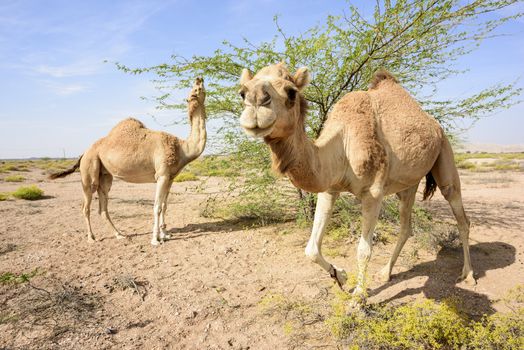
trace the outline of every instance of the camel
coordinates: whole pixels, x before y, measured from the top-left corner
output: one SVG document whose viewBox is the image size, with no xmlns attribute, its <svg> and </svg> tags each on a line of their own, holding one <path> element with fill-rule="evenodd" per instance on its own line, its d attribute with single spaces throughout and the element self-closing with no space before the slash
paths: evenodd
<svg viewBox="0 0 524 350">
<path fill-rule="evenodd" d="M 146 128 L 143 123 L 133 118 L 126 119 L 117 124 L 106 137 L 99 139 L 81 156 L 73 167 L 64 171 L 50 175 L 50 179 L 62 178 L 72 173 L 78 168 L 80 169 L 84 199 L 82 210 L 87 227 L 88 242 L 94 242 L 95 238 L 91 228 L 90 217 L 90 208 L 93 193 L 98 192 L 99 200 L 99 212 L 105 219 L 114 233 L 117 239 L 125 238 L 114 225 L 108 213 L 108 194 L 112 185 L 113 177 L 132 183 L 156 183 L 156 190 L 154 206 L 154 223 L 151 244 L 156 246 L 170 237 L 166 230 L 165 215 L 167 207 L 167 200 L 172 182 L 176 175 L 190 162 L 199 157 L 205 148 L 207 135 L 205 126 L 206 116 L 204 103 L 205 97 L 205 92 L 202 78 L 197 78 L 188 98 L 188 111 L 191 127 L 190 135 L 185 141 L 165 132 L 155 131 Z"/>
<path fill-rule="evenodd" d="M 425 175 L 426 182 L 423 198 L 429 199 L 438 187 L 444 197 L 449 203 L 456 219 L 464 254 L 464 265 L 459 279 L 471 284 L 475 283 L 469 252 L 469 221 L 463 207 L 460 181 L 451 146 L 438 122 L 422 110 L 420 106 L 389 72 L 380 69 L 374 76 L 368 90 L 351 92 L 342 97 L 334 106 L 319 137 L 313 142 L 307 136 L 305 130 L 305 119 L 307 104 L 302 92 L 310 80 L 308 69 L 304 66 L 291 75 L 283 62 L 265 67 L 253 76 L 249 70 L 243 69 L 240 79 L 240 94 L 245 106 L 239 120 L 246 133 L 256 138 L 262 138 L 272 152 L 272 165 L 276 172 L 288 177 L 294 186 L 309 192 L 318 193 L 318 197 L 311 236 L 305 250 L 306 256 L 326 270 L 341 288 L 348 278 L 345 271 L 327 262 L 321 254 L 322 239 L 332 212 L 335 201 L 341 192 L 350 192 L 360 200 L 362 205 L 362 230 L 357 249 L 357 283 L 353 293 L 357 300 L 365 300 L 365 283 L 367 267 L 372 251 L 372 236 L 384 196 L 395 194 L 399 197 L 400 231 L 398 241 L 388 262 L 379 275 L 384 282 L 390 279 L 393 267 L 407 239 L 411 234 L 411 213 L 419 183 Z"/>
</svg>

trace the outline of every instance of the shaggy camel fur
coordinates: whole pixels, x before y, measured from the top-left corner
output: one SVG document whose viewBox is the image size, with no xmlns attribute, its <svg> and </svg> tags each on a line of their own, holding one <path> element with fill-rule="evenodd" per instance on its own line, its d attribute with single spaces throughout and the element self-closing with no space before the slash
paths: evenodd
<svg viewBox="0 0 524 350">
<path fill-rule="evenodd" d="M 365 279 L 367 266 L 371 255 L 373 230 L 377 221 L 383 196 L 396 193 L 400 200 L 400 236 L 389 261 L 381 272 L 383 281 L 389 280 L 396 260 L 407 239 L 411 234 L 411 212 L 420 180 L 426 175 L 424 199 L 431 197 L 437 185 L 450 205 L 457 220 L 464 253 L 464 264 L 460 278 L 475 284 L 470 258 L 468 241 L 469 233 L 469 221 L 463 209 L 460 182 L 451 146 L 438 122 L 422 110 L 418 103 L 399 85 L 394 77 L 386 71 L 380 71 L 374 77 L 369 90 L 347 93 L 333 108 L 319 138 L 314 143 L 306 136 L 304 122 L 307 104 L 301 92 L 310 80 L 307 68 L 300 68 L 293 76 L 289 72 L 283 63 L 262 68 L 254 77 L 247 69 L 243 70 L 240 81 L 240 93 L 246 107 L 240 117 L 240 123 L 248 135 L 263 139 L 272 151 L 273 166 L 276 171 L 287 176 L 295 186 L 306 191 L 319 193 L 311 237 L 305 250 L 306 255 L 328 272 L 341 287 L 348 280 L 345 271 L 334 266 L 325 260 L 321 253 L 322 238 L 331 215 L 334 203 L 340 192 L 350 192 L 360 199 L 362 204 L 362 231 L 357 253 L 358 265 L 358 278 L 354 294 L 362 299 L 365 294 Z"/>
<path fill-rule="evenodd" d="M 174 178 L 187 164 L 195 159 L 203 152 L 206 142 L 206 131 L 205 124 L 206 116 L 204 103 L 205 93 L 202 78 L 197 78 L 188 98 L 188 106 L 191 129 L 190 135 L 186 141 L 164 132 L 149 130 L 138 120 L 131 118 L 125 119 L 119 123 L 110 131 L 109 135 L 97 141 L 83 154 L 72 168 L 50 176 L 51 180 L 72 174 L 79 166 L 81 175 L 84 197 L 82 210 L 87 225 L 88 241 L 93 242 L 95 238 L 92 231 L 90 221 L 90 206 L 93 192 L 98 192 L 99 200 L 99 212 L 107 221 L 117 238 L 125 238 L 115 227 L 110 218 L 107 208 L 109 191 L 114 177 L 133 183 L 157 183 L 154 207 L 154 223 L 151 244 L 157 245 L 169 236 L 166 230 L 165 215 L 170 187 Z"/>
</svg>

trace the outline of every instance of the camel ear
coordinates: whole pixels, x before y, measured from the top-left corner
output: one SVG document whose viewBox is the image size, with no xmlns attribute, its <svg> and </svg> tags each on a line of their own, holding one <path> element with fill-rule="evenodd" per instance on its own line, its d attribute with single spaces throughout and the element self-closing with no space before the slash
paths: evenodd
<svg viewBox="0 0 524 350">
<path fill-rule="evenodd" d="M 299 91 L 303 90 L 308 84 L 310 80 L 310 77 L 309 72 L 307 67 L 303 67 L 298 69 L 294 75 L 293 79 Z"/>
<path fill-rule="evenodd" d="M 244 85 L 248 82 L 253 78 L 252 73 L 247 69 L 245 67 L 242 71 L 240 79 L 240 85 Z"/>
</svg>

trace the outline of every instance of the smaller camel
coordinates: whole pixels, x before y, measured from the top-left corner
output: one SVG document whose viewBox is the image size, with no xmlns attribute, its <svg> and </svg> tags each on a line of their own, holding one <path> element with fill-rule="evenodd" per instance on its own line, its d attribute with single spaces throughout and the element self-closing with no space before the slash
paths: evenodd
<svg viewBox="0 0 524 350">
<path fill-rule="evenodd" d="M 151 244 L 157 245 L 170 237 L 166 230 L 165 215 L 167 207 L 167 200 L 172 182 L 176 175 L 190 162 L 199 157 L 205 148 L 207 135 L 205 126 L 206 116 L 204 103 L 205 97 L 205 92 L 202 78 L 197 78 L 187 100 L 191 130 L 188 139 L 182 140 L 165 132 L 151 130 L 146 128 L 143 123 L 133 118 L 126 119 L 117 124 L 107 136 L 95 142 L 78 160 L 74 166 L 61 172 L 50 175 L 50 179 L 62 178 L 80 168 L 84 199 L 82 210 L 87 226 L 87 235 L 89 243 L 95 241 L 90 222 L 90 209 L 93 193 L 98 192 L 99 200 L 99 214 L 104 217 L 114 233 L 117 239 L 126 238 L 115 227 L 108 213 L 108 194 L 112 185 L 113 177 L 132 183 L 156 183 L 156 190 L 154 206 L 154 223 Z"/>
</svg>

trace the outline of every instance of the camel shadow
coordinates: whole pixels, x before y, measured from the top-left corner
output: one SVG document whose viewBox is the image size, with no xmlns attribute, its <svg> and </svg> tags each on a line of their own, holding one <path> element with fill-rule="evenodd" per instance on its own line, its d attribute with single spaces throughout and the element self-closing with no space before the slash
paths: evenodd
<svg viewBox="0 0 524 350">
<path fill-rule="evenodd" d="M 462 248 L 453 249 L 444 247 L 437 255 L 435 260 L 416 265 L 410 270 L 393 275 L 390 281 L 381 286 L 370 291 L 369 296 L 377 295 L 388 288 L 403 281 L 420 276 L 428 276 L 427 280 L 423 286 L 416 288 L 408 288 L 382 301 L 386 303 L 408 296 L 423 293 L 427 298 L 439 301 L 449 298 L 455 302 L 459 310 L 473 317 L 480 317 L 485 314 L 491 315 L 497 311 L 492 306 L 492 301 L 485 295 L 466 288 L 460 283 L 456 284 L 456 279 L 462 270 Z M 478 283 L 482 283 L 482 277 L 486 276 L 486 271 L 507 267 L 515 262 L 516 250 L 514 246 L 501 242 L 485 242 L 472 245 L 470 249 L 473 266 Z"/>
<path fill-rule="evenodd" d="M 205 236 L 212 234 L 217 234 L 245 229 L 246 227 L 250 227 L 253 223 L 252 221 L 237 219 L 225 219 L 221 221 L 212 221 L 200 223 L 192 223 L 180 228 L 172 228 L 167 231 L 172 237 L 165 242 L 179 240 L 190 239 L 198 237 Z M 151 231 L 146 232 L 125 234 L 130 238 L 151 235 Z"/>
<path fill-rule="evenodd" d="M 180 240 L 189 239 L 212 234 L 216 234 L 240 230 L 244 229 L 250 224 L 247 221 L 238 219 L 225 219 L 221 221 L 213 221 L 200 223 L 188 224 L 181 228 L 173 228 L 168 231 L 171 235 L 170 240 Z"/>
</svg>

